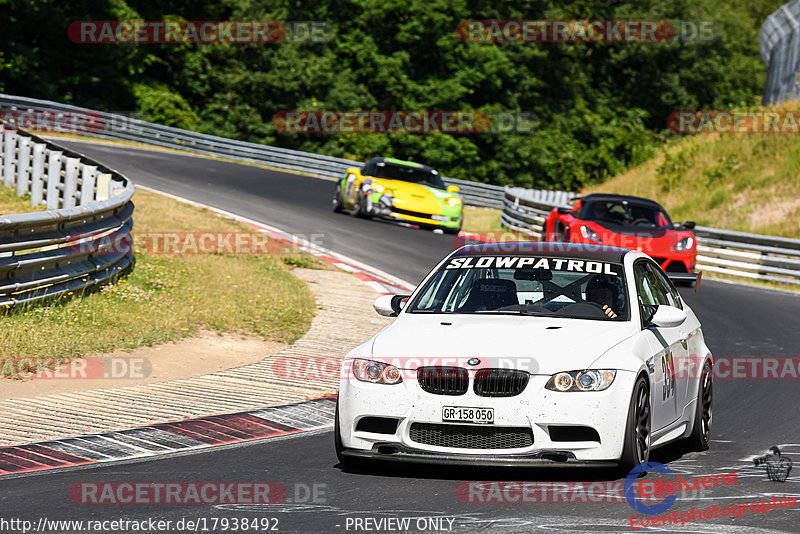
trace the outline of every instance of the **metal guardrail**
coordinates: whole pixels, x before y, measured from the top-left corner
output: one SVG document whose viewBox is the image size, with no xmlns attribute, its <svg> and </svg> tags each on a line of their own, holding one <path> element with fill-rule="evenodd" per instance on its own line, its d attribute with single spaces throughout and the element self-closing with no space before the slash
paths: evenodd
<svg viewBox="0 0 800 534">
<path fill-rule="evenodd" d="M 363 162 L 254 143 L 239 141 L 156 124 L 117 114 L 101 112 L 60 103 L 4 94 L 0 94 L 0 115 L 4 112 L 23 126 L 27 124 L 51 127 L 56 133 L 65 131 L 98 138 L 139 142 L 202 154 L 224 157 L 241 161 L 260 163 L 284 169 L 306 173 L 325 179 L 336 180 L 345 175 L 347 167 L 363 167 Z M 443 178 L 446 185 L 458 185 L 465 204 L 501 208 L 503 187 L 462 180 Z"/>
<path fill-rule="evenodd" d="M 113 282 L 133 265 L 131 241 L 134 186 L 128 179 L 116 172 L 80 154 L 26 132 L 5 130 L 0 138 L 0 168 L 3 186 L 15 188 L 18 195 L 30 194 L 32 206 L 46 205 L 47 211 L 0 216 L 0 311 L 20 305 L 80 293 L 94 287 Z"/>
<path fill-rule="evenodd" d="M 792 284 L 800 284 L 800 240 L 731 231 L 705 227 L 695 227 L 695 232 L 698 242 L 698 257 L 697 269 L 751 279 Z"/>
<path fill-rule="evenodd" d="M 578 195 L 573 193 L 562 191 L 532 190 L 515 187 L 506 187 L 504 191 L 503 208 L 501 215 L 501 223 L 506 227 L 518 232 L 540 239 L 542 238 L 542 229 L 547 215 L 555 206 L 569 206 L 571 199 Z"/>
<path fill-rule="evenodd" d="M 800 284 L 800 240 L 724 230 L 699 226 L 694 229 L 698 244 L 697 270 L 713 272 L 735 277 L 791 284 Z M 501 221 L 504 226 L 540 240 L 545 219 L 553 207 L 567 207 L 574 194 L 555 191 L 539 191 L 506 187 Z"/>
</svg>

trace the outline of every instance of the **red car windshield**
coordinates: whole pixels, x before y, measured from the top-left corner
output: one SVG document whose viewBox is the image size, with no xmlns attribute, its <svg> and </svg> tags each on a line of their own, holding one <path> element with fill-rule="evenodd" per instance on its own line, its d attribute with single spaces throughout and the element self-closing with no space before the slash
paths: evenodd
<svg viewBox="0 0 800 534">
<path fill-rule="evenodd" d="M 673 225 L 664 210 L 652 205 L 638 203 L 634 201 L 622 200 L 596 200 L 587 203 L 581 208 L 580 219 L 605 223 L 642 228 L 672 229 Z"/>
</svg>

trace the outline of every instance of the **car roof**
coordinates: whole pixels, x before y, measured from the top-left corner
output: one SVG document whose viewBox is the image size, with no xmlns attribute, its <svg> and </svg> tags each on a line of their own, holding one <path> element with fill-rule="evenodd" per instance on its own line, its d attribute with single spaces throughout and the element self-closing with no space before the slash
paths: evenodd
<svg viewBox="0 0 800 534">
<path fill-rule="evenodd" d="M 393 158 L 381 157 L 374 157 L 367 162 L 367 164 L 374 164 L 383 163 L 391 165 L 404 166 L 408 166 L 416 168 L 425 171 L 432 172 L 436 173 L 435 169 L 427 165 L 422 164 L 410 161 L 406 161 Z"/>
<path fill-rule="evenodd" d="M 622 263 L 624 257 L 630 250 L 621 248 L 588 244 L 551 242 L 501 242 L 499 243 L 484 243 L 467 245 L 455 252 L 454 256 L 508 255 L 541 256 L 599 261 L 611 263 Z"/>
<path fill-rule="evenodd" d="M 581 197 L 577 197 L 571 200 L 581 200 L 585 202 L 591 202 L 607 200 L 616 201 L 620 201 L 625 200 L 634 202 L 641 204 L 649 205 L 663 209 L 661 205 L 650 199 L 629 195 L 598 193 L 594 193 Z"/>
</svg>

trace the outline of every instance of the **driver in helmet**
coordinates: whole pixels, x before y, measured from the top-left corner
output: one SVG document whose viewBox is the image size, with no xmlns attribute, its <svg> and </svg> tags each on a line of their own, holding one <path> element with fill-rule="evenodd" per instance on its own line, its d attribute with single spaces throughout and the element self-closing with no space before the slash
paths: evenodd
<svg viewBox="0 0 800 534">
<path fill-rule="evenodd" d="M 586 291 L 586 300 L 600 305 L 607 316 L 612 319 L 618 316 L 613 309 L 617 302 L 620 292 L 618 285 L 607 275 L 597 275 L 587 284 Z"/>
</svg>

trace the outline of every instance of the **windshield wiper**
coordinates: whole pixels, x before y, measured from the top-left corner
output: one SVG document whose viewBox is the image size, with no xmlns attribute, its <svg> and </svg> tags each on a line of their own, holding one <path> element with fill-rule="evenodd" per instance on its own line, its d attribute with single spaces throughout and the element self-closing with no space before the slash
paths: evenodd
<svg viewBox="0 0 800 534">
<path fill-rule="evenodd" d="M 491 314 L 512 315 L 535 316 L 548 316 L 552 314 L 548 313 L 525 310 L 480 310 L 472 313 L 483 314 Z"/>
</svg>

